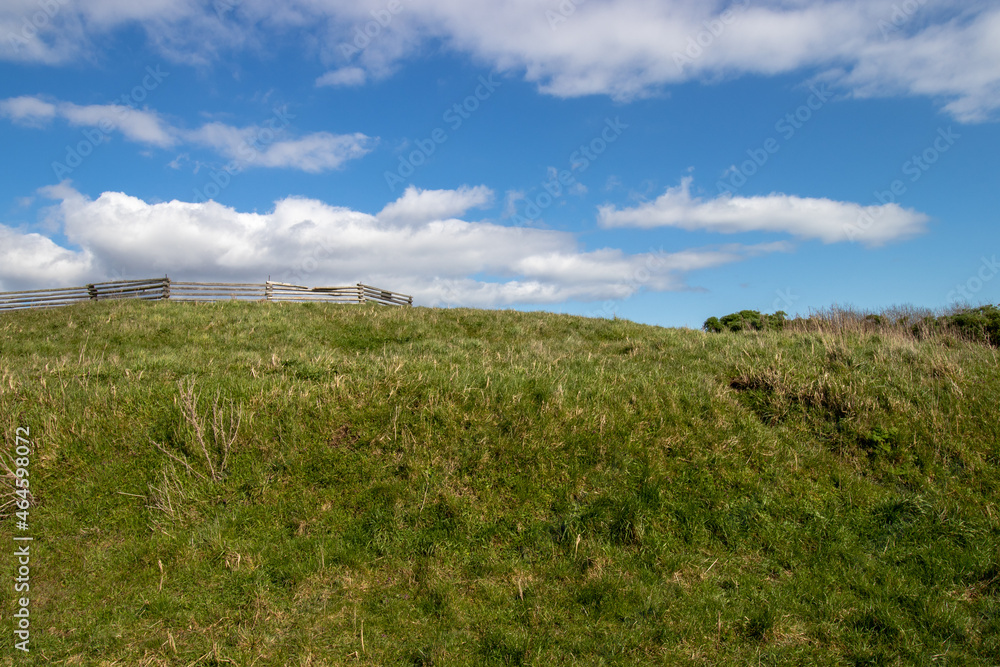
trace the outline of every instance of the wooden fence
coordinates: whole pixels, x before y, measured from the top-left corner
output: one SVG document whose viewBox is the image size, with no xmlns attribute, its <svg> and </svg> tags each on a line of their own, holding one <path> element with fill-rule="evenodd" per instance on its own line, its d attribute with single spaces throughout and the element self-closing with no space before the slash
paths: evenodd
<svg viewBox="0 0 1000 667">
<path fill-rule="evenodd" d="M 257 301 L 305 301 L 343 303 L 374 303 L 386 305 L 412 306 L 412 296 L 361 284 L 350 286 L 322 287 L 309 287 L 270 281 L 261 284 L 177 282 L 164 278 L 96 283 L 80 287 L 12 292 L 0 292 L 0 311 L 62 306 L 80 302 L 119 299 L 164 300 L 195 302 L 206 302 L 226 300 Z"/>
</svg>

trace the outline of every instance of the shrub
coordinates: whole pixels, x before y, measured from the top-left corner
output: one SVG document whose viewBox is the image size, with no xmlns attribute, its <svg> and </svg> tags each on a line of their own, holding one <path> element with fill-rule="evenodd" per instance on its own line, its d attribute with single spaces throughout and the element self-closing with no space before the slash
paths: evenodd
<svg viewBox="0 0 1000 667">
<path fill-rule="evenodd" d="M 721 333 L 724 329 L 718 318 L 713 316 L 707 319 L 703 325 L 703 330 L 710 333 Z"/>
<path fill-rule="evenodd" d="M 959 330 L 962 334 L 975 340 L 985 342 L 993 346 L 1000 346 L 1000 307 L 988 305 L 973 309 L 961 311 L 951 315 L 942 317 L 943 322 Z"/>
<path fill-rule="evenodd" d="M 752 310 L 743 310 L 736 313 L 732 313 L 721 318 L 711 317 L 704 322 L 702 329 L 711 333 L 720 333 L 724 331 L 738 332 L 743 331 L 750 331 L 783 330 L 787 315 L 784 311 L 778 311 L 773 314 L 762 314 L 758 311 Z"/>
</svg>

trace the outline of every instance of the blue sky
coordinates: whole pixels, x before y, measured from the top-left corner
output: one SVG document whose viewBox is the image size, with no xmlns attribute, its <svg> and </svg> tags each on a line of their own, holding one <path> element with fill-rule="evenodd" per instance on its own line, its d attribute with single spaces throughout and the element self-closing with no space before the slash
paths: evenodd
<svg viewBox="0 0 1000 667">
<path fill-rule="evenodd" d="M 346 2 L 331 0 L 149 0 L 7 0 L 0 13 L 0 291 L 169 274 L 172 278 L 259 282 L 266 278 L 311 285 L 367 283 L 415 295 L 417 305 L 539 309 L 696 328 L 708 317 L 746 308 L 804 314 L 836 304 L 868 309 L 905 304 L 934 308 L 999 301 L 1000 7 L 990 2 L 800 0 L 719 2 L 615 0 L 381 0 Z"/>
</svg>

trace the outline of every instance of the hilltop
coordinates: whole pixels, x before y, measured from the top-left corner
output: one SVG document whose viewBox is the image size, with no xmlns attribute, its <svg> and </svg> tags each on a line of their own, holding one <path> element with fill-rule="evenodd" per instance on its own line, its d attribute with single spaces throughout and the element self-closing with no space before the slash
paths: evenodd
<svg viewBox="0 0 1000 667">
<path fill-rule="evenodd" d="M 304 304 L 105 302 L 0 315 L 0 417 L 8 454 L 18 427 L 31 428 L 32 658 L 48 664 L 212 665 L 699 664 L 987 664 L 1000 655 L 1000 422 L 996 414 L 1000 375 L 995 348 L 948 335 L 917 338 L 888 331 L 709 333 L 542 313 Z M 6 624 L 16 599 L 10 580 L 0 590 Z M 6 505 L 0 533 L 11 545 L 15 508 Z M 21 660 L 9 630 L 0 634 L 2 655 Z M 12 497 L 11 476 L 6 477 L 3 503 Z"/>
</svg>

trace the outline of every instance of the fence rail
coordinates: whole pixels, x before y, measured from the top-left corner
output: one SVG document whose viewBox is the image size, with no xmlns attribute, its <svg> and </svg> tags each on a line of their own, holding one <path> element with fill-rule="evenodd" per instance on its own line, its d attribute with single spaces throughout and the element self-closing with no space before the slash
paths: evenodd
<svg viewBox="0 0 1000 667">
<path fill-rule="evenodd" d="M 0 292 L 0 311 L 55 307 L 81 302 L 120 299 L 165 300 L 188 302 L 207 302 L 227 300 L 292 302 L 371 303 L 400 306 L 412 306 L 412 296 L 359 283 L 351 286 L 310 287 L 270 281 L 261 284 L 247 283 L 220 283 L 176 282 L 163 278 L 95 283 L 83 286 L 43 290 Z"/>
</svg>

